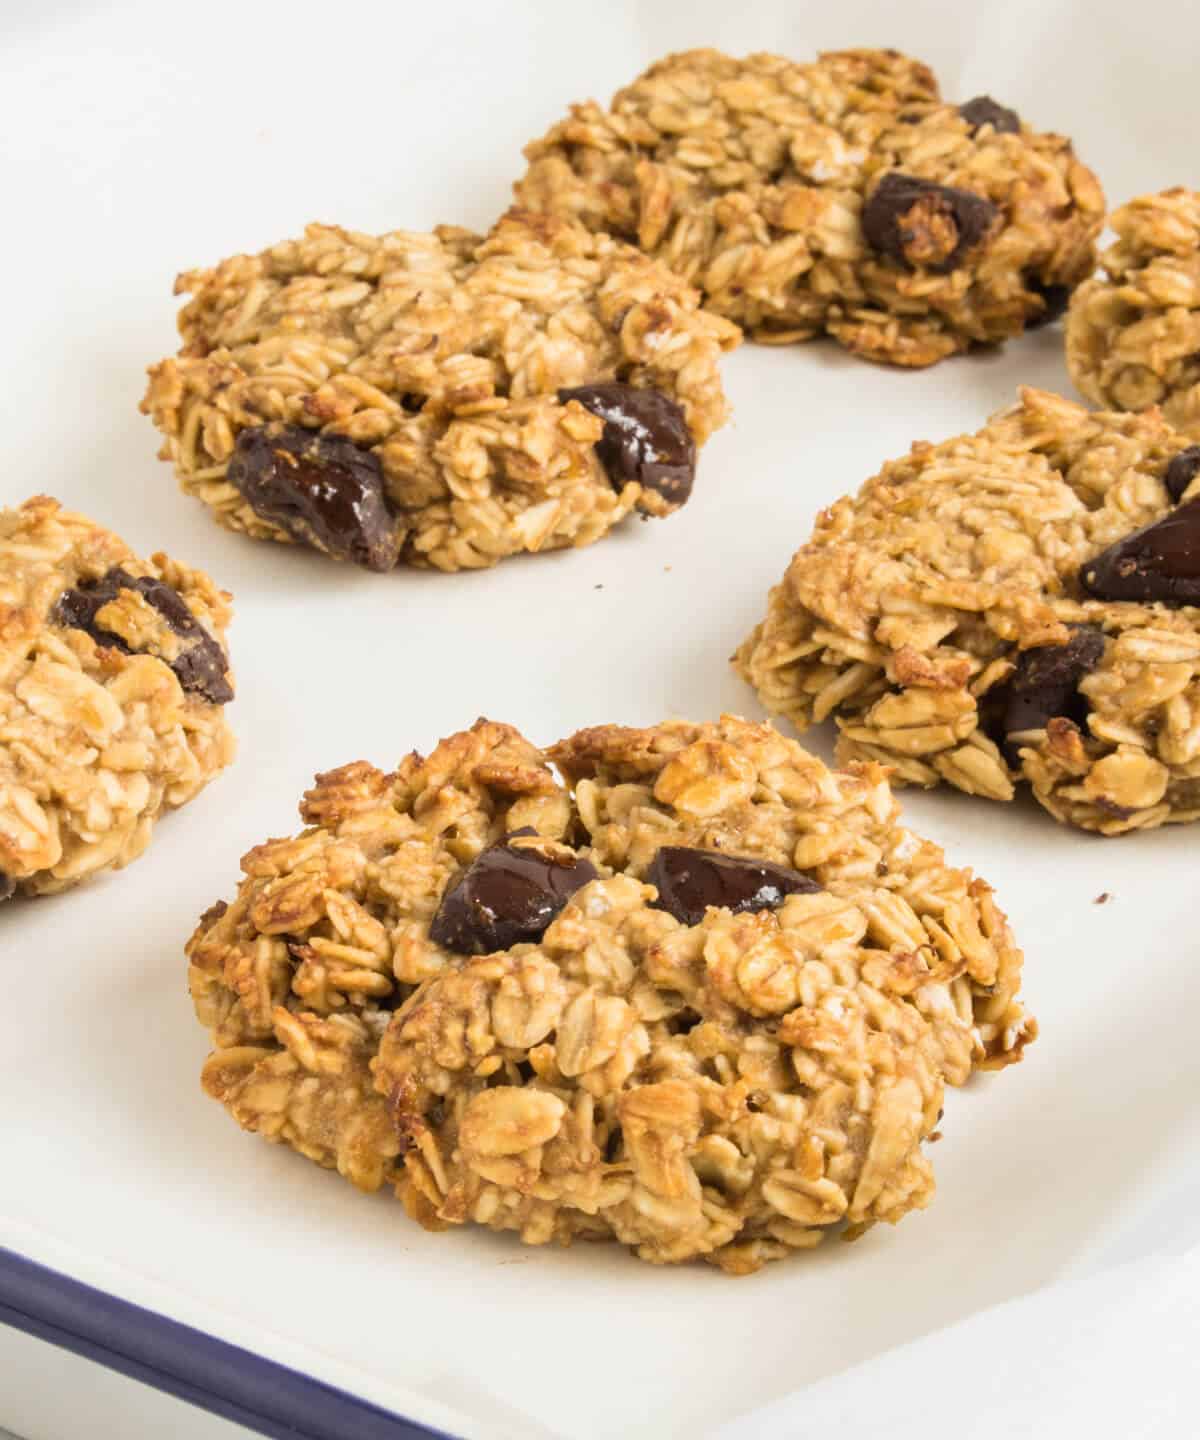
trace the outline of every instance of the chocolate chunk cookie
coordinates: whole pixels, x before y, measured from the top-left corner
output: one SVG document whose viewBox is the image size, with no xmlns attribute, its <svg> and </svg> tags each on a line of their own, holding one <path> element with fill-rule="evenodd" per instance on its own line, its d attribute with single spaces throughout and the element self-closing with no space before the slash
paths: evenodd
<svg viewBox="0 0 1200 1440">
<path fill-rule="evenodd" d="M 105 868 L 120 868 L 143 852 L 159 814 L 187 802 L 233 758 L 233 741 L 222 707 L 234 697 L 223 636 L 230 619 L 229 599 L 204 575 L 160 555 L 141 561 L 116 535 L 40 496 L 13 510 L 0 510 L 0 897 L 61 890 Z"/>
<path fill-rule="evenodd" d="M 1200 193 L 1179 187 L 1138 198 L 1114 211 L 1108 222 L 1118 238 L 1100 257 L 1102 272 L 1081 285 L 1072 298 L 1066 329 L 1067 362 L 1073 380 L 1080 392 L 1095 403 L 1114 409 L 1140 410 L 1157 403 L 1172 425 L 1200 438 Z"/>
<path fill-rule="evenodd" d="M 702 290 L 707 308 L 736 321 L 762 342 L 787 343 L 829 334 L 864 358 L 909 366 L 925 366 L 977 343 L 1000 342 L 1060 314 L 1071 289 L 1091 273 L 1105 206 L 1099 184 L 1062 137 L 1035 131 L 1012 110 L 983 95 L 957 106 L 943 101 L 929 68 L 890 49 L 827 53 L 810 65 L 763 53 L 738 60 L 707 49 L 667 56 L 615 96 L 609 107 L 584 103 L 526 150 L 530 168 L 515 189 L 522 206 L 573 218 L 639 245 Z"/>
<path fill-rule="evenodd" d="M 735 663 L 769 708 L 803 727 L 832 715 L 840 728 L 839 758 L 886 760 L 899 780 L 930 786 L 945 781 L 976 795 L 1008 801 L 1022 781 L 1059 820 L 1108 835 L 1200 818 L 1200 452 L 1153 410 L 1143 415 L 1092 413 L 1052 394 L 1026 389 L 1017 405 L 995 416 L 978 434 L 921 445 L 826 511 L 771 595 L 766 617 L 736 654 Z"/>
<path fill-rule="evenodd" d="M 485 567 L 510 554 L 590 544 L 633 510 L 660 517 L 681 506 L 692 492 L 697 449 L 727 417 L 717 358 L 739 341 L 735 326 L 698 308 L 699 296 L 671 272 L 624 244 L 561 220 L 513 212 L 484 237 L 453 227 L 371 236 L 313 224 L 302 239 L 181 276 L 177 288 L 194 296 L 180 314 L 183 351 L 153 368 L 143 407 L 162 432 L 184 489 L 211 505 L 220 523 L 258 538 L 297 542 L 377 572 L 405 562 L 448 570 Z"/>
<path fill-rule="evenodd" d="M 717 724 L 587 729 L 541 752 L 508 726 L 483 720 L 387 774 L 362 761 L 319 776 L 302 803 L 303 832 L 251 850 L 237 896 L 208 910 L 189 944 L 191 996 L 214 1041 L 202 1082 L 244 1128 L 290 1146 L 369 1191 L 391 1184 L 412 1216 L 434 1230 L 470 1222 L 518 1232 L 527 1243 L 614 1238 L 658 1264 L 704 1257 L 734 1274 L 926 1205 L 934 1180 L 921 1144 L 937 1126 L 944 1086 L 1016 1060 L 1037 1029 L 1018 1003 L 1022 957 L 988 887 L 903 828 L 882 767 L 869 762 L 835 773 L 770 727 L 725 717 Z"/>
</svg>

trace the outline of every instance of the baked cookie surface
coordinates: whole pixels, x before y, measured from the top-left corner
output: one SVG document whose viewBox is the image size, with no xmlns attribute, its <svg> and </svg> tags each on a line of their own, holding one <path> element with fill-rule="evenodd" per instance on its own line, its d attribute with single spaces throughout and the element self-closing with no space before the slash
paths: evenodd
<svg viewBox="0 0 1200 1440">
<path fill-rule="evenodd" d="M 1067 362 L 1073 382 L 1085 397 L 1109 409 L 1141 410 L 1158 404 L 1168 422 L 1200 439 L 1200 192 L 1179 188 L 1140 197 L 1115 210 L 1108 221 L 1118 238 L 1100 257 L 1102 272 L 1086 281 L 1072 296 L 1066 327 Z"/>
<path fill-rule="evenodd" d="M 398 231 L 375 237 L 317 224 L 302 239 L 181 276 L 176 288 L 194 296 L 181 312 L 182 353 L 153 367 L 143 407 L 167 438 L 161 457 L 172 460 L 184 489 L 210 505 L 221 524 L 258 538 L 306 543 L 333 557 L 382 571 L 406 562 L 450 570 L 488 566 L 508 554 L 590 544 L 633 510 L 664 516 L 689 498 L 698 446 L 727 418 L 717 361 L 739 338 L 736 327 L 698 309 L 698 295 L 675 276 L 630 247 L 551 218 L 510 213 L 485 237 L 447 226 L 428 234 Z"/>
<path fill-rule="evenodd" d="M 708 49 L 667 56 L 615 96 L 608 110 L 592 102 L 573 106 L 570 115 L 525 149 L 530 168 L 515 189 L 522 206 L 579 219 L 591 228 L 634 241 L 701 289 L 707 307 L 738 322 L 757 340 L 784 344 L 827 333 L 864 358 L 909 366 L 925 366 L 977 343 L 1002 341 L 1062 313 L 1070 289 L 1091 273 L 1105 206 L 1098 182 L 1062 137 L 1032 131 L 1014 112 L 983 96 L 959 106 L 944 103 L 929 68 L 890 49 L 829 52 L 810 65 L 763 53 L 738 60 Z"/>
<path fill-rule="evenodd" d="M 927 1204 L 934 1186 L 921 1145 L 938 1127 L 944 1085 L 1017 1059 L 1037 1030 L 1018 1002 L 1022 956 L 986 882 L 947 865 L 940 849 L 903 829 L 882 769 L 872 763 L 835 773 L 770 727 L 725 717 L 717 724 L 583 730 L 543 753 L 508 726 L 483 720 L 386 774 L 363 762 L 320 776 L 300 807 L 306 830 L 250 851 L 237 897 L 208 911 L 188 946 L 192 998 L 214 1041 L 202 1082 L 243 1127 L 294 1148 L 368 1191 L 392 1183 L 408 1211 L 430 1229 L 471 1222 L 518 1233 L 527 1243 L 615 1238 L 654 1263 L 704 1257 L 735 1273 Z"/>
<path fill-rule="evenodd" d="M 187 802 L 233 758 L 233 740 L 222 708 L 233 696 L 223 637 L 231 616 L 229 599 L 207 576 L 158 554 L 143 562 L 112 532 L 39 496 L 14 509 L 0 511 L 0 897 L 62 890 L 106 868 L 120 868 L 143 852 L 159 814 Z"/>
<path fill-rule="evenodd" d="M 802 728 L 832 715 L 840 728 L 838 758 L 886 761 L 900 781 L 932 786 L 944 781 L 993 800 L 1010 800 L 1022 780 L 1057 819 L 1107 835 L 1200 817 L 1200 451 L 1155 413 L 1093 413 L 1047 392 L 1023 390 L 1019 403 L 995 416 L 981 431 L 936 445 L 922 443 L 819 516 L 811 540 L 796 553 L 761 622 L 733 659 L 768 708 Z"/>
</svg>

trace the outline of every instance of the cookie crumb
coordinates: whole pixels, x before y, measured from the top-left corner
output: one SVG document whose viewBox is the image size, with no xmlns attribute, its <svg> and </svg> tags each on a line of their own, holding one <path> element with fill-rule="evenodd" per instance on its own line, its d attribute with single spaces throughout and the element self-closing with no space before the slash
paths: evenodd
<svg viewBox="0 0 1200 1440">
<path fill-rule="evenodd" d="M 1110 892 L 1105 891 L 1097 895 L 1093 901 L 1093 905 L 1105 905 L 1113 898 Z"/>
</svg>

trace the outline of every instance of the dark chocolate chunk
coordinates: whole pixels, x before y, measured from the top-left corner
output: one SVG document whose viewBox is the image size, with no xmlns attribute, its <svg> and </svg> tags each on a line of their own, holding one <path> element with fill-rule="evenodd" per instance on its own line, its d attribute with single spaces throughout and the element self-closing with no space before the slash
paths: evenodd
<svg viewBox="0 0 1200 1440">
<path fill-rule="evenodd" d="M 1021 129 L 1021 121 L 1017 112 L 1001 105 L 989 96 L 980 95 L 958 106 L 960 115 L 967 121 L 973 133 L 986 125 L 991 125 L 997 133 L 1019 133 Z"/>
<path fill-rule="evenodd" d="M 1005 718 L 1008 698 L 1008 683 L 993 686 L 977 700 L 977 721 L 979 729 L 999 747 L 1004 747 L 1006 736 Z"/>
<path fill-rule="evenodd" d="M 432 941 L 460 954 L 477 955 L 507 949 L 520 942 L 538 940 L 575 891 L 599 876 L 594 866 L 582 857 L 563 864 L 547 858 L 536 850 L 502 843 L 486 848 L 443 897 L 429 930 Z"/>
<path fill-rule="evenodd" d="M 1067 285 L 1041 282 L 1036 276 L 1025 274 L 1023 280 L 1026 288 L 1043 300 L 1044 309 L 1027 322 L 1027 329 L 1035 329 L 1052 323 L 1060 318 L 1066 311 L 1070 300 L 1071 288 Z"/>
<path fill-rule="evenodd" d="M 1081 582 L 1086 591 L 1097 598 L 1115 601 L 1154 602 L 1184 605 L 1200 605 L 1200 497 L 1182 504 L 1160 520 L 1120 540 L 1082 567 Z"/>
<path fill-rule="evenodd" d="M 5 872 L 0 871 L 0 902 L 10 899 L 15 894 L 16 886 L 15 880 Z"/>
<path fill-rule="evenodd" d="M 573 399 L 604 420 L 604 430 L 594 449 L 617 491 L 632 480 L 663 497 L 672 507 L 686 503 L 693 488 L 696 453 L 693 439 L 680 406 L 658 390 L 615 382 L 608 382 L 559 390 L 558 397 L 563 404 Z"/>
<path fill-rule="evenodd" d="M 1200 470 L 1200 445 L 1189 447 L 1174 456 L 1168 465 L 1164 474 L 1164 484 L 1173 502 L 1178 504 Z"/>
<path fill-rule="evenodd" d="M 864 235 L 870 247 L 913 270 L 922 268 L 938 274 L 952 271 L 966 253 L 987 236 L 1000 212 L 988 199 L 969 191 L 898 173 L 887 173 L 863 206 L 861 222 Z"/>
<path fill-rule="evenodd" d="M 114 567 L 97 580 L 86 581 L 62 594 L 50 616 L 54 624 L 87 632 L 98 644 L 130 654 L 135 652 L 120 636 L 97 625 L 98 612 L 117 597 L 122 588 L 137 592 L 160 614 L 170 630 L 184 643 L 173 661 L 168 662 L 184 690 L 197 693 L 214 705 L 222 705 L 232 700 L 234 692 L 227 677 L 228 661 L 223 649 L 196 618 L 176 591 L 164 582 L 148 576 L 133 577 L 120 567 Z"/>
<path fill-rule="evenodd" d="M 1018 748 L 1008 737 L 1030 731 L 1045 729 L 1051 718 L 1066 718 L 1082 728 L 1086 720 L 1088 702 L 1078 691 L 1079 682 L 1098 665 L 1104 653 L 1105 641 L 1103 632 L 1097 626 L 1073 626 L 1068 640 L 1064 645 L 1035 647 L 1021 652 L 1006 688 L 1007 699 L 1002 726 L 1006 756 L 1014 766 L 1018 764 Z"/>
<path fill-rule="evenodd" d="M 802 872 L 761 860 L 688 847 L 664 846 L 657 851 L 644 877 L 659 890 L 655 908 L 662 908 L 686 925 L 699 924 L 709 906 L 725 908 L 735 913 L 778 908 L 789 894 L 818 892 L 822 887 Z"/>
<path fill-rule="evenodd" d="M 334 556 L 382 573 L 395 567 L 400 551 L 393 517 L 386 495 L 379 457 L 342 435 L 329 435 L 295 426 L 262 426 L 240 431 L 226 476 L 258 516 L 278 526 L 292 538 Z"/>
</svg>

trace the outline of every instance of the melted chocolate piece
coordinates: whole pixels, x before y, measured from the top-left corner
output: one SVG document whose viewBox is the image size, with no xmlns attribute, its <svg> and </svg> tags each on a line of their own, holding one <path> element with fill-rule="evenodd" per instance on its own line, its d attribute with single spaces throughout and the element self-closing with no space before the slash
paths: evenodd
<svg viewBox="0 0 1200 1440">
<path fill-rule="evenodd" d="M 381 572 L 393 569 L 398 560 L 399 548 L 393 517 L 385 492 L 382 468 L 377 456 L 344 436 L 323 434 L 296 426 L 263 426 L 240 431 L 226 476 L 258 516 L 278 526 L 293 538 L 338 558 Z"/>
<path fill-rule="evenodd" d="M 522 941 L 537 941 L 576 890 L 599 877 L 595 867 L 583 857 L 566 864 L 554 863 L 535 850 L 499 843 L 484 850 L 443 897 L 429 931 L 432 941 L 459 954 L 476 955 L 507 949 Z"/>
<path fill-rule="evenodd" d="M 62 594 L 49 617 L 55 625 L 83 630 L 99 644 L 128 654 L 136 653 L 120 636 L 97 625 L 97 613 L 124 589 L 136 591 L 163 619 L 170 630 L 184 642 L 175 660 L 168 662 L 184 690 L 197 693 L 214 705 L 222 705 L 232 700 L 234 693 L 227 676 L 228 661 L 223 649 L 199 622 L 176 591 L 162 581 L 149 577 L 133 577 L 119 567 L 114 567 L 98 580 L 86 581 Z"/>
<path fill-rule="evenodd" d="M 1172 501 L 1178 504 L 1200 470 L 1200 445 L 1189 447 L 1175 455 L 1168 465 L 1164 474 L 1164 483 Z"/>
<path fill-rule="evenodd" d="M 1122 539 L 1083 566 L 1080 573 L 1083 589 L 1097 598 L 1115 601 L 1156 602 L 1181 605 L 1200 605 L 1200 497 L 1183 504 L 1158 521 Z"/>
<path fill-rule="evenodd" d="M 1064 645 L 1036 647 L 1020 653 L 1006 688 L 1007 696 L 1002 725 L 1004 747 L 1007 758 L 1015 766 L 1019 763 L 1018 748 L 1008 737 L 1024 732 L 1044 729 L 1052 718 L 1066 718 L 1083 728 L 1087 713 L 1087 701 L 1078 691 L 1079 682 L 1098 665 L 1104 654 L 1105 640 L 1103 632 L 1095 626 L 1073 626 L 1069 640 Z"/>
<path fill-rule="evenodd" d="M 693 488 L 696 454 L 695 444 L 680 406 L 656 389 L 609 382 L 559 390 L 558 397 L 563 404 L 573 399 L 604 420 L 604 430 L 594 449 L 616 491 L 632 480 L 663 497 L 673 507 L 686 503 Z"/>
<path fill-rule="evenodd" d="M 994 203 L 972 192 L 893 172 L 886 175 L 863 205 L 861 220 L 864 235 L 871 248 L 913 270 L 922 268 L 938 274 L 952 271 L 967 252 L 986 237 L 999 213 Z"/>
<path fill-rule="evenodd" d="M 1021 121 L 1017 112 L 1001 105 L 989 96 L 980 95 L 958 106 L 960 115 L 966 120 L 974 133 L 985 125 L 991 125 L 997 133 L 1019 133 L 1021 129 Z"/>
<path fill-rule="evenodd" d="M 761 860 L 688 847 L 664 846 L 657 851 L 644 877 L 659 890 L 654 907 L 665 910 L 686 925 L 699 924 L 709 906 L 728 909 L 734 913 L 778 908 L 789 894 L 819 892 L 822 887 L 802 872 Z"/>
<path fill-rule="evenodd" d="M 1043 300 L 1044 310 L 1025 323 L 1027 329 L 1036 329 L 1054 322 L 1060 318 L 1067 310 L 1072 289 L 1067 285 L 1043 282 L 1035 276 L 1027 274 L 1022 277 L 1026 288 Z"/>
<path fill-rule="evenodd" d="M 0 871 L 0 902 L 8 900 L 15 894 L 16 886 L 15 880 L 5 872 Z"/>
</svg>

